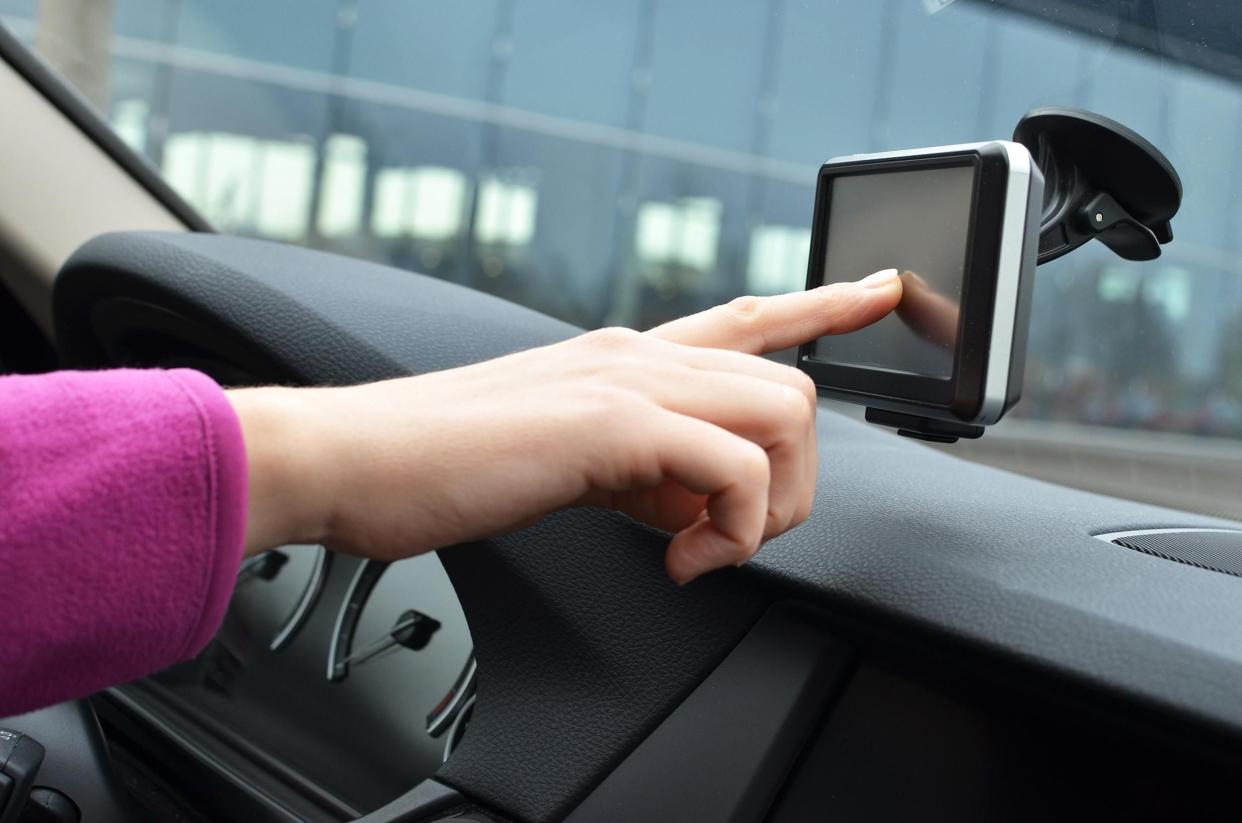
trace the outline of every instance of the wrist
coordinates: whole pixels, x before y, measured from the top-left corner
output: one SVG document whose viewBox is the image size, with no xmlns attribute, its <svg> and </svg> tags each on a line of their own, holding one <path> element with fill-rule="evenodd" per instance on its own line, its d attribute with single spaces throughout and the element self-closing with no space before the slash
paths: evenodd
<svg viewBox="0 0 1242 823">
<path fill-rule="evenodd" d="M 245 553 L 251 555 L 288 543 L 318 543 L 325 539 L 333 494 L 325 486 L 333 472 L 325 455 L 328 440 L 318 435 L 319 429 L 314 412 L 314 395 L 320 390 L 267 387 L 252 389 L 229 390 L 227 394 L 241 425 L 246 454 L 248 483 Z"/>
</svg>

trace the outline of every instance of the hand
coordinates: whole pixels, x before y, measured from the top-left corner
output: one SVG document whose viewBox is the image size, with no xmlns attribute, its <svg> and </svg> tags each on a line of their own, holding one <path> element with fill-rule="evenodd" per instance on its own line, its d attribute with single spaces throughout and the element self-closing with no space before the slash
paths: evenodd
<svg viewBox="0 0 1242 823">
<path fill-rule="evenodd" d="M 870 324 L 892 310 L 902 295 L 895 269 L 859 281 L 768 298 L 743 298 L 643 333 L 609 328 L 468 367 L 347 388 L 261 388 L 228 392 L 244 428 L 250 480 L 247 552 L 292 542 L 322 542 L 335 548 L 382 559 L 394 559 L 515 529 L 565 506 L 606 506 L 674 533 L 665 558 L 669 576 L 682 584 L 713 568 L 745 562 L 764 541 L 808 517 L 816 481 L 815 388 L 802 372 L 753 356 Z"/>
</svg>

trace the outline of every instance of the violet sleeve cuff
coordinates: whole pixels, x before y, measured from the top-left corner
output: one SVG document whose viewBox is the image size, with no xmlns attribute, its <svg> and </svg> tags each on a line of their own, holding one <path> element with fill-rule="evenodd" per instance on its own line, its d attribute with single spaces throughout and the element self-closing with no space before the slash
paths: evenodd
<svg viewBox="0 0 1242 823">
<path fill-rule="evenodd" d="M 79 697 L 149 674 L 199 653 L 222 622 L 238 570 L 244 542 L 247 499 L 246 455 L 240 424 L 223 390 L 207 377 L 191 370 L 117 370 L 0 377 L 0 567 L 5 588 L 0 610 L 0 717 Z"/>
<path fill-rule="evenodd" d="M 239 420 L 222 389 L 203 373 L 187 369 L 169 371 L 168 376 L 181 384 L 196 405 L 203 424 L 210 482 L 211 512 L 208 526 L 215 549 L 206 559 L 208 566 L 203 606 L 196 625 L 189 634 L 182 657 L 191 657 L 206 646 L 221 624 L 232 594 L 244 548 L 248 489 L 248 474 L 243 436 Z"/>
</svg>

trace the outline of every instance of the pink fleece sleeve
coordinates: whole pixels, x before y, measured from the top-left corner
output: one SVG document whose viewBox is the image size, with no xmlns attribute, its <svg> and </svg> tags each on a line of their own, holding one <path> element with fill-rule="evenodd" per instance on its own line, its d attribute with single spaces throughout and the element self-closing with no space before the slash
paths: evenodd
<svg viewBox="0 0 1242 823">
<path fill-rule="evenodd" d="M 0 636 L 0 716 L 24 712 L 146 675 L 199 652 L 218 628 L 232 590 L 244 541 L 247 482 L 244 447 L 239 423 L 221 388 L 198 371 L 182 370 L 74 372 L 0 378 Z"/>
</svg>

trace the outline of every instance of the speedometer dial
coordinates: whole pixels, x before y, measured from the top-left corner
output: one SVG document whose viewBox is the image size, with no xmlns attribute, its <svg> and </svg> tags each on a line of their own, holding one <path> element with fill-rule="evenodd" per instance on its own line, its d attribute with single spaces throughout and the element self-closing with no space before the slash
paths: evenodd
<svg viewBox="0 0 1242 823">
<path fill-rule="evenodd" d="M 322 590 L 332 556 L 320 546 L 297 545 L 268 551 L 244 561 L 239 571 L 229 615 L 230 624 L 271 651 L 277 651 L 289 644 L 305 622 Z"/>
<path fill-rule="evenodd" d="M 391 725 L 430 759 L 442 760 L 446 743 L 440 739 L 453 726 L 473 692 L 476 670 L 468 627 L 453 589 L 436 554 L 427 554 L 392 563 L 363 561 L 351 579 L 333 630 L 326 667 L 326 678 L 349 688 L 368 692 L 366 703 L 378 707 L 395 707 Z"/>
</svg>

